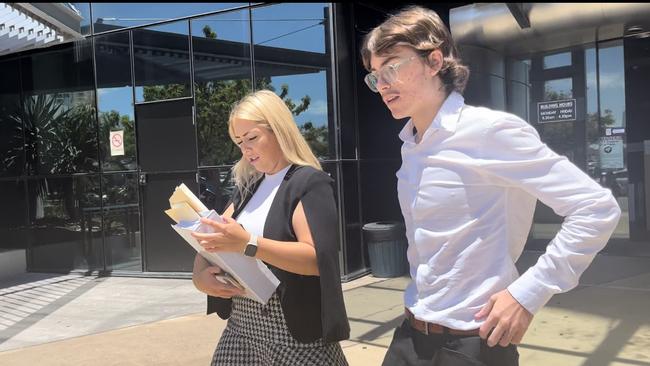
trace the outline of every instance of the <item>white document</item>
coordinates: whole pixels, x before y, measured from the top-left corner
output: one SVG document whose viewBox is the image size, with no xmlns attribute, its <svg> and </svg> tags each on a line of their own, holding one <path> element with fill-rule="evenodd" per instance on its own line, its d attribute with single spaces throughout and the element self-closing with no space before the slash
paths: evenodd
<svg viewBox="0 0 650 366">
<path fill-rule="evenodd" d="M 266 304 L 276 289 L 280 282 L 264 263 L 257 259 L 245 256 L 242 254 L 230 252 L 224 252 L 218 253 L 206 251 L 191 234 L 192 231 L 207 233 L 213 231 L 212 227 L 200 223 L 200 221 L 180 221 L 178 224 L 170 226 L 188 243 L 209 262 L 227 272 L 239 282 L 244 288 L 246 292 L 244 296 L 264 304 Z M 201 216 L 217 221 L 222 221 L 221 217 L 213 210 L 202 212 Z"/>
</svg>

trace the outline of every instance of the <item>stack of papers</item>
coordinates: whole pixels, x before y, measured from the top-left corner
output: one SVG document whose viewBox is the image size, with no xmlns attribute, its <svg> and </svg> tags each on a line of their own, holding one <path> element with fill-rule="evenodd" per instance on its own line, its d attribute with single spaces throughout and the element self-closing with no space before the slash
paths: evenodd
<svg viewBox="0 0 650 366">
<path fill-rule="evenodd" d="M 184 240 L 213 265 L 219 267 L 230 276 L 219 276 L 220 281 L 230 281 L 228 277 L 232 278 L 237 281 L 234 285 L 239 284 L 246 292 L 244 296 L 264 304 L 267 303 L 279 284 L 279 280 L 268 268 L 264 263 L 257 259 L 245 256 L 239 253 L 227 252 L 207 252 L 190 233 L 195 232 L 209 233 L 214 232 L 213 226 L 200 223 L 200 217 L 205 217 L 218 222 L 225 222 L 214 210 L 210 210 L 182 183 L 175 190 L 169 200 L 171 208 L 164 212 L 178 224 L 170 225 Z"/>
</svg>

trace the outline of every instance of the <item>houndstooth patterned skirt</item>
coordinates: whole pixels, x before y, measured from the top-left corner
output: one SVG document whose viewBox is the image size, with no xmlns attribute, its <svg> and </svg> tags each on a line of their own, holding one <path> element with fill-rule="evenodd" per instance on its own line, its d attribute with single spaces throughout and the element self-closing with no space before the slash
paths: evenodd
<svg viewBox="0 0 650 366">
<path fill-rule="evenodd" d="M 261 304 L 250 299 L 238 296 L 233 298 L 231 315 L 214 353 L 211 365 L 216 366 L 282 366 L 286 365 L 313 366 L 344 366 L 348 365 L 339 343 L 326 343 L 322 339 L 309 343 L 300 343 L 291 336 L 285 321 L 284 316 L 278 296 L 274 294 L 266 305 Z"/>
</svg>

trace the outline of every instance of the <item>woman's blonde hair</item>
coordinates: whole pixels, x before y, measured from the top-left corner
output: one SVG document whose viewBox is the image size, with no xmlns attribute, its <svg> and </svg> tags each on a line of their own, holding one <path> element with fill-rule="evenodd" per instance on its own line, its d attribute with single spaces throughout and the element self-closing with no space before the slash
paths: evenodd
<svg viewBox="0 0 650 366">
<path fill-rule="evenodd" d="M 370 60 L 373 53 L 380 56 L 384 56 L 390 53 L 395 46 L 406 46 L 413 49 L 422 56 L 427 56 L 434 50 L 439 49 L 444 57 L 439 74 L 448 95 L 452 91 L 463 92 L 469 77 L 469 68 L 463 64 L 458 56 L 457 48 L 447 27 L 435 11 L 419 6 L 408 6 L 396 14 L 392 15 L 386 20 L 367 34 L 364 38 L 361 53 L 364 67 L 371 72 Z M 425 60 L 430 61 L 428 56 Z"/>
<path fill-rule="evenodd" d="M 241 119 L 253 121 L 273 132 L 283 153 L 285 159 L 292 164 L 306 166 L 311 166 L 322 171 L 321 165 L 297 127 L 291 112 L 282 99 L 273 92 L 268 90 L 260 90 L 246 96 L 235 105 L 230 113 L 228 130 L 231 139 L 236 142 L 233 123 L 235 119 Z M 236 186 L 242 196 L 249 189 L 252 183 L 263 175 L 255 169 L 245 158 L 241 158 L 233 167 L 233 178 Z"/>
</svg>

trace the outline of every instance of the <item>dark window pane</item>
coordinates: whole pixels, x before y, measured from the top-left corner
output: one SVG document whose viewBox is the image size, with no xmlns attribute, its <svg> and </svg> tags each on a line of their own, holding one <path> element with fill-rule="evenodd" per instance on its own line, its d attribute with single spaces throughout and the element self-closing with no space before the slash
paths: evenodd
<svg viewBox="0 0 650 366">
<path fill-rule="evenodd" d="M 13 176 L 17 176 L 23 174 L 24 155 L 23 144 L 22 123 L 19 112 L 21 108 L 20 105 L 20 82 L 19 77 L 20 73 L 19 62 L 18 58 L 1 62 L 0 64 L 0 103 L 0 177 Z"/>
<path fill-rule="evenodd" d="M 367 249 L 363 246 L 361 230 L 361 220 L 359 208 L 360 203 L 359 199 L 358 178 L 358 161 L 345 161 L 341 163 L 343 187 L 343 201 L 344 211 L 345 235 L 345 256 L 346 274 L 354 273 L 365 268 L 367 262 L 365 258 L 367 255 Z"/>
<path fill-rule="evenodd" d="M 158 3 L 154 4 L 150 3 L 92 3 L 94 30 L 95 33 L 102 32 L 127 27 L 137 26 L 199 14 L 247 5 L 249 3 Z"/>
<path fill-rule="evenodd" d="M 210 209 L 214 209 L 220 214 L 224 212 L 229 201 L 233 193 L 236 188 L 232 179 L 232 172 L 231 167 L 219 167 L 221 168 L 201 169 L 199 172 L 199 186 L 200 200 Z"/>
<path fill-rule="evenodd" d="M 95 113 L 95 101 L 92 65 L 91 43 L 88 39 L 59 46 L 37 54 L 33 54 L 22 59 L 21 71 L 23 83 L 24 99 L 16 117 L 20 122 L 25 138 L 26 160 L 26 170 L 31 174 L 62 174 L 92 172 L 98 171 L 97 127 Z"/>
<path fill-rule="evenodd" d="M 196 172 L 174 173 L 152 174 L 148 175 L 146 185 L 142 186 L 143 216 L 143 234 L 146 239 L 144 252 L 145 258 L 145 271 L 166 271 L 191 272 L 196 252 L 171 227 L 172 219 L 163 212 L 170 207 L 168 199 L 176 186 L 184 184 L 197 195 Z"/>
<path fill-rule="evenodd" d="M 136 85 L 135 94 L 136 102 L 145 102 L 191 96 L 190 83 L 189 35 L 189 21 L 183 21 L 177 22 L 133 31 L 135 81 Z"/>
<path fill-rule="evenodd" d="M 317 157 L 322 159 L 335 158 L 334 145 L 334 117 L 331 108 L 332 93 L 331 82 L 331 66 L 329 46 L 329 9 L 328 4 L 281 4 L 252 9 L 252 14 L 255 63 L 256 88 L 273 90 L 284 99 L 292 112 L 299 127 Z"/>
<path fill-rule="evenodd" d="M 138 129 L 138 148 L 139 160 L 141 169 L 148 172 L 155 172 L 185 170 L 196 170 L 196 162 L 195 134 L 192 119 L 192 99 L 182 99 L 168 102 L 141 104 L 136 106 L 136 118 Z"/>
<path fill-rule="evenodd" d="M 142 271 L 141 254 L 141 238 L 138 187 L 137 173 L 119 173 L 115 174 L 106 174 L 102 176 L 103 182 L 103 195 L 104 200 L 103 213 L 103 227 L 106 255 L 107 269 L 138 271 Z"/>
<path fill-rule="evenodd" d="M 95 37 L 95 49 L 97 76 L 97 87 L 101 89 L 108 88 L 118 88 L 132 85 L 130 55 L 129 32 L 121 32 Z"/>
<path fill-rule="evenodd" d="M 8 181 L 0 181 L 0 202 L 3 202 L 0 206 L 0 238 L 0 251 L 8 249 L 23 249 L 27 247 L 27 232 L 26 228 L 27 214 L 27 206 L 25 192 L 25 183 L 21 181 L 12 180 Z"/>
<path fill-rule="evenodd" d="M 137 169 L 136 159 L 133 102 L 133 91 L 131 77 L 129 35 L 125 32 L 95 37 L 95 48 L 97 75 L 97 98 L 99 122 L 99 143 L 103 171 L 128 170 Z"/>
<path fill-rule="evenodd" d="M 101 241 L 101 199 L 99 187 L 99 177 L 94 175 L 59 178 L 45 178 L 33 179 L 28 182 L 30 234 L 32 238 L 31 247 L 32 252 L 30 266 L 30 270 L 66 271 L 74 269 L 94 269 L 103 268 L 103 257 Z"/>
<path fill-rule="evenodd" d="M 191 21 L 193 49 L 197 134 L 200 166 L 231 164 L 241 157 L 240 151 L 232 142 L 228 134 L 228 118 L 232 105 L 238 101 L 251 91 L 250 38 L 248 10 L 199 18 Z"/>
<path fill-rule="evenodd" d="M 25 56 L 22 60 L 22 89 L 27 94 L 53 94 L 62 93 L 85 92 L 94 89 L 91 40 L 81 40 L 64 44 L 50 47 L 43 51 Z M 79 99 L 79 97 L 68 97 L 72 99 Z"/>
<path fill-rule="evenodd" d="M 333 186 L 335 199 L 337 203 L 337 207 L 339 205 L 338 198 L 338 187 L 337 189 L 339 182 L 338 163 L 336 162 L 323 162 L 321 163 L 323 171 L 329 174 L 334 181 Z"/>
<path fill-rule="evenodd" d="M 339 186 L 341 177 L 339 173 L 339 162 L 321 162 L 323 171 L 329 174 L 334 181 L 333 184 L 333 188 L 334 198 L 337 208 L 342 204 L 340 198 Z M 343 237 L 339 243 L 339 263 L 341 274 L 342 276 L 346 271 L 346 264 L 344 261 L 344 256 L 345 246 L 347 246 L 346 237 Z M 342 237 L 341 233 L 342 233 L 346 224 L 343 217 L 338 214 L 337 221 L 337 239 Z"/>
<path fill-rule="evenodd" d="M 395 174 L 399 169 L 401 164 L 401 160 L 389 160 L 370 159 L 360 162 L 360 186 L 362 187 L 361 198 L 362 207 L 361 212 L 362 216 L 361 221 L 362 224 L 378 221 L 403 221 L 398 199 L 396 194 L 397 190 L 397 179 Z"/>
</svg>

